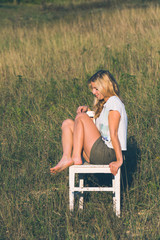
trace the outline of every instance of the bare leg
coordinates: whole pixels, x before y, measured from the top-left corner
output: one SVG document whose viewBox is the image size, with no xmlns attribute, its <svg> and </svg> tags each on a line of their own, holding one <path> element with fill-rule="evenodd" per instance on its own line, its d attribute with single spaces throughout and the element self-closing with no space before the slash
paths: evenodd
<svg viewBox="0 0 160 240">
<path fill-rule="evenodd" d="M 78 114 L 75 120 L 75 122 L 71 120 L 65 120 L 62 125 L 62 136 L 63 154 L 62 158 L 58 164 L 55 167 L 50 169 L 50 173 L 55 173 L 60 172 L 73 164 L 78 165 L 82 164 L 81 154 L 83 150 L 87 159 L 89 162 L 90 152 L 92 147 L 94 143 L 100 136 L 100 134 L 97 128 L 93 122 L 88 116 L 88 115 L 84 113 L 79 113 L 81 114 Z M 72 148 L 73 146 L 73 150 L 72 159 L 71 157 Z"/>
<path fill-rule="evenodd" d="M 96 140 L 100 137 L 100 134 L 97 128 L 93 122 L 88 116 L 87 114 L 81 113 L 79 114 L 78 114 L 75 120 L 73 136 L 73 149 L 72 160 L 73 160 L 75 165 L 79 165 L 83 163 L 82 162 L 81 155 L 83 149 L 85 153 L 89 160 L 91 149 Z"/>
<path fill-rule="evenodd" d="M 83 153 L 83 157 L 85 160 L 85 161 L 89 163 L 90 161 L 88 157 L 85 152 L 84 150 Z"/>
<path fill-rule="evenodd" d="M 73 144 L 73 135 L 74 121 L 69 119 L 68 119 L 64 121 L 62 125 L 62 139 L 63 155 L 61 159 L 57 165 L 53 168 L 50 168 L 50 172 L 53 173 L 61 172 L 63 170 L 71 165 L 73 165 L 73 161 L 71 157 L 71 155 Z"/>
</svg>

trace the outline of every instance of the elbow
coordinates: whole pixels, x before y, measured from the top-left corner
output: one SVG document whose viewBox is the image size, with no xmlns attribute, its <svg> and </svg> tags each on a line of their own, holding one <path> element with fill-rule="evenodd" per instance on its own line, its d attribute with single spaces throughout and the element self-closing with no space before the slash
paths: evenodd
<svg viewBox="0 0 160 240">
<path fill-rule="evenodd" d="M 114 149 L 118 147 L 117 146 L 121 145 L 120 144 L 118 136 L 118 133 L 114 132 L 115 133 L 110 134 L 111 141 Z"/>
<path fill-rule="evenodd" d="M 118 140 L 118 134 L 115 130 L 115 132 L 110 133 L 111 140 L 112 142 L 116 140 Z"/>
</svg>

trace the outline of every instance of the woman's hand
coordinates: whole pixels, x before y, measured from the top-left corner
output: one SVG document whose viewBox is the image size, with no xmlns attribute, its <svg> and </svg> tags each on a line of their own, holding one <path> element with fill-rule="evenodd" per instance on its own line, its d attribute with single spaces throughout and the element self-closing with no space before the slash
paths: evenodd
<svg viewBox="0 0 160 240">
<path fill-rule="evenodd" d="M 115 176 L 117 173 L 120 166 L 121 168 L 122 163 L 118 161 L 114 161 L 116 162 L 111 162 L 109 165 L 111 173 Z"/>
<path fill-rule="evenodd" d="M 88 106 L 79 106 L 77 110 L 77 114 L 84 112 L 82 113 L 84 113 L 88 111 Z"/>
</svg>

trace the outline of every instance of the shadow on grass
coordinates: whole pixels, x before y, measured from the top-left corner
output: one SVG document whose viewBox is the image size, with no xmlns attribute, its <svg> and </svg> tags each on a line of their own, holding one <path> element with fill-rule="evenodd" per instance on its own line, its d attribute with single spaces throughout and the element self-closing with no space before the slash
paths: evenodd
<svg viewBox="0 0 160 240">
<path fill-rule="evenodd" d="M 133 1 L 131 0 L 126 1 L 124 0 L 105 0 L 101 1 L 95 1 L 83 3 L 75 4 L 62 5 L 52 4 L 43 4 L 42 7 L 43 10 L 59 12 L 70 12 L 74 11 L 79 12 L 85 10 L 101 9 L 105 9 L 117 7 L 123 7 L 125 3 L 125 7 L 130 8 L 135 8 L 142 7 L 144 8 L 148 6 L 147 3 L 151 3 L 159 4 L 160 2 L 159 0 L 142 0 L 138 1 L 138 0 Z"/>
<path fill-rule="evenodd" d="M 72 21 L 75 16 L 83 14 L 84 17 L 91 13 L 96 11 L 107 10 L 109 11 L 116 8 L 120 9 L 127 8 L 147 8 L 149 3 L 156 4 L 160 4 L 160 0 L 136 0 L 134 1 L 130 0 L 124 1 L 126 0 L 104 0 L 100 1 L 93 0 L 93 1 L 82 3 L 78 3 L 78 0 L 75 5 L 75 3 L 66 4 L 58 3 L 41 2 L 41 4 L 19 4 L 15 5 L 10 3 L 0 3 L 0 11 L 3 13 L 0 18 L 1 26 L 5 25 L 5 19 L 9 20 L 13 24 L 22 26 L 27 24 L 42 23 L 46 22 L 52 24 L 56 20 L 63 18 L 67 21 Z"/>
<path fill-rule="evenodd" d="M 1 8 L 4 9 L 17 9 L 17 6 L 16 5 L 6 4 L 0 4 L 0 10 Z"/>
<path fill-rule="evenodd" d="M 125 160 L 123 165 L 121 169 L 122 177 L 122 191 L 124 191 L 127 189 L 125 188 L 130 188 L 131 185 L 133 180 L 134 173 L 136 172 L 137 168 L 137 162 L 140 160 L 141 156 L 141 152 L 137 144 L 136 140 L 134 136 L 130 136 L 132 137 L 129 137 L 127 147 L 127 151 L 125 155 Z"/>
<path fill-rule="evenodd" d="M 100 1 L 102 2 L 97 2 L 83 3 L 75 5 L 76 4 L 70 4 L 66 6 L 60 5 L 51 4 L 49 5 L 43 5 L 43 10 L 54 11 L 60 11 L 58 12 L 64 11 L 62 12 L 74 11 L 89 10 L 99 8 L 108 8 L 112 6 L 114 4 L 110 1 Z"/>
</svg>

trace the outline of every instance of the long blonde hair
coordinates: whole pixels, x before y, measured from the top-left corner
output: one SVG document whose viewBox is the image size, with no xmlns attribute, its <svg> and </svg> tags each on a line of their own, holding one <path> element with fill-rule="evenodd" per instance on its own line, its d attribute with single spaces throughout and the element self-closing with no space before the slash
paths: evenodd
<svg viewBox="0 0 160 240">
<path fill-rule="evenodd" d="M 116 81 L 109 71 L 105 70 L 100 70 L 91 77 L 88 81 L 89 86 L 91 89 L 91 82 L 94 82 L 96 86 L 96 87 L 99 91 L 104 97 L 104 98 L 107 97 L 116 96 L 120 97 L 120 94 L 118 85 Z M 105 105 L 105 100 L 99 100 L 95 97 L 94 101 L 94 105 L 93 105 L 95 113 L 95 118 L 99 117 L 100 114 L 103 108 L 104 103 Z"/>
</svg>

